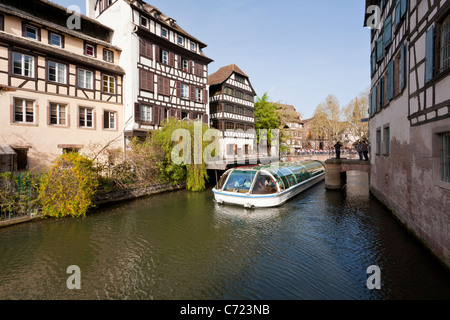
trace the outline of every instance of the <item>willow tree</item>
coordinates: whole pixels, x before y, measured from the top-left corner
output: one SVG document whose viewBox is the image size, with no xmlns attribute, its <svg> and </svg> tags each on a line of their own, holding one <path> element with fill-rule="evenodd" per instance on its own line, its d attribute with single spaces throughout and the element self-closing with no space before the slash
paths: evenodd
<svg viewBox="0 0 450 320">
<path fill-rule="evenodd" d="M 341 122 L 342 113 L 338 99 L 334 95 L 329 95 L 324 102 L 320 103 L 317 107 L 315 111 L 313 119 L 311 121 L 311 132 L 318 137 L 325 140 L 331 143 L 335 143 L 340 140 L 343 133 L 345 129 L 342 120 Z"/>
<path fill-rule="evenodd" d="M 206 125 L 196 121 L 190 121 L 174 119 L 169 119 L 160 130 L 153 132 L 152 137 L 153 141 L 159 145 L 163 151 L 164 155 L 163 160 L 159 163 L 160 171 L 160 176 L 164 179 L 176 184 L 186 179 L 187 189 L 191 191 L 203 191 L 206 187 L 206 182 L 208 178 L 205 160 L 203 156 L 204 151 L 210 143 L 202 138 L 209 129 Z M 174 161 L 175 157 L 182 161 Z"/>
</svg>

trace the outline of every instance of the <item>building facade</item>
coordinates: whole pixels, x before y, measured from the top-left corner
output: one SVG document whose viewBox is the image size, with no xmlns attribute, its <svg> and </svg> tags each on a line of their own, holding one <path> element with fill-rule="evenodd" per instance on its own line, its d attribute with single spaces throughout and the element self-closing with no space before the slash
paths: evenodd
<svg viewBox="0 0 450 320">
<path fill-rule="evenodd" d="M 69 28 L 67 22 L 73 15 L 64 8 L 45 0 L 16 1 L 12 0 L 0 0 L 0 83 L 3 89 L 0 98 L 1 115 L 0 124 L 1 164 L 5 171 L 18 170 L 42 170 L 56 157 L 66 151 L 78 151 L 102 148 L 117 149 L 123 147 L 121 135 L 123 128 L 122 80 L 125 71 L 115 63 L 120 59 L 121 50 L 110 43 L 112 30 L 89 18 L 79 15 L 75 17 L 80 23 L 80 28 L 73 29 Z"/>
<path fill-rule="evenodd" d="M 247 75 L 240 69 L 236 65 L 232 64 L 221 68 L 216 72 L 212 74 L 208 78 L 210 107 L 210 115 L 212 127 L 220 131 L 222 135 L 221 146 L 221 157 L 228 157 L 252 155 L 255 151 L 255 141 L 256 137 L 255 130 L 255 113 L 254 100 L 256 93 L 253 88 Z"/>
<path fill-rule="evenodd" d="M 145 137 L 150 130 L 158 129 L 164 121 L 170 118 L 201 120 L 206 124 L 209 122 L 207 85 L 208 65 L 213 61 L 204 55 L 203 50 L 206 45 L 182 29 L 173 18 L 168 17 L 156 8 L 140 0 L 117 0 L 113 1 L 97 0 L 86 0 L 87 6 L 87 15 L 114 30 L 112 43 L 123 49 L 119 62 L 126 72 L 124 83 L 125 137 Z"/>
<path fill-rule="evenodd" d="M 445 263 L 450 266 L 450 132 L 450 0 L 426 0 L 391 1 L 366 1 L 366 10 L 365 25 L 372 27 L 371 36 L 372 55 L 371 62 L 370 126 L 371 164 L 370 187 L 373 194 L 390 208 L 398 219 L 435 253 Z M 380 24 L 371 24 L 371 6 L 379 7 L 381 14 Z"/>
</svg>

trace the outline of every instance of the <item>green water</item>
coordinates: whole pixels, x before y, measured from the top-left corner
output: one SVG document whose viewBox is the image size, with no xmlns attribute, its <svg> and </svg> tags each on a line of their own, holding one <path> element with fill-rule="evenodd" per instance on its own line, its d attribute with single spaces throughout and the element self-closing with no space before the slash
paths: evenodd
<svg viewBox="0 0 450 320">
<path fill-rule="evenodd" d="M 296 197 L 280 208 L 249 211 L 243 208 L 219 205 L 214 202 L 212 192 L 192 193 L 182 191 L 153 196 L 98 209 L 83 219 L 46 220 L 0 229 L 0 299 L 178 299 L 273 299 L 277 300 L 306 299 L 450 299 L 450 273 L 415 240 L 396 223 L 388 211 L 369 195 L 366 176 L 356 174 L 349 178 L 347 192 L 327 192 L 322 183 Z M 81 290 L 68 290 L 66 282 L 69 276 L 66 272 L 70 265 L 78 265 L 81 272 Z M 367 289 L 367 267 L 377 265 L 381 270 L 381 290 Z"/>
</svg>

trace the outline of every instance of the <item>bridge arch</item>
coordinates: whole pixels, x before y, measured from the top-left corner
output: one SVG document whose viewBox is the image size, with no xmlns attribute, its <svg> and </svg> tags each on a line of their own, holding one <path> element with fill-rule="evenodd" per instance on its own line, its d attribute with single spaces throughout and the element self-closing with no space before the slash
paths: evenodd
<svg viewBox="0 0 450 320">
<path fill-rule="evenodd" d="M 366 161 L 355 160 L 341 159 L 330 159 L 325 162 L 326 170 L 325 179 L 325 183 L 326 189 L 331 190 L 341 190 L 346 183 L 347 179 L 347 171 L 355 171 L 364 172 L 368 174 L 370 180 L 370 162 Z"/>
</svg>

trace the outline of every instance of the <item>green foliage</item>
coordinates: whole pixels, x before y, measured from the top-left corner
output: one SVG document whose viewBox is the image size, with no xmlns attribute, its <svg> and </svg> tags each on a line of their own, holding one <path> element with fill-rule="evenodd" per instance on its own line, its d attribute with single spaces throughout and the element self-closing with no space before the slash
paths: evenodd
<svg viewBox="0 0 450 320">
<path fill-rule="evenodd" d="M 92 202 L 99 184 L 97 172 L 93 165 L 93 161 L 83 156 L 76 153 L 66 153 L 55 160 L 48 173 L 43 176 L 41 182 L 39 189 L 38 201 L 41 207 L 43 215 L 53 217 L 76 217 L 85 216 L 89 208 L 93 207 Z"/>
<path fill-rule="evenodd" d="M 33 175 L 28 172 L 22 173 L 15 173 L 7 172 L 5 173 L 0 173 L 0 212 L 7 213 L 11 215 L 28 213 L 34 206 L 35 202 L 35 194 L 36 186 L 39 182 L 39 175 Z"/>
<path fill-rule="evenodd" d="M 153 142 L 157 143 L 163 152 L 163 159 L 159 164 L 161 178 L 174 184 L 180 183 L 181 181 L 186 180 L 188 190 L 196 192 L 205 190 L 206 186 L 207 174 L 206 165 L 203 158 L 203 151 L 209 143 L 203 141 L 203 134 L 209 129 L 206 125 L 198 123 L 201 128 L 201 132 L 195 133 L 195 122 L 175 119 L 171 119 L 158 131 L 153 132 L 152 137 Z M 186 141 L 190 147 L 189 154 L 180 154 L 181 157 L 186 156 L 184 163 L 175 163 L 172 158 L 172 154 L 175 147 L 184 141 L 181 137 L 179 141 L 173 141 L 172 137 L 174 136 L 175 131 L 180 129 L 189 134 L 190 142 Z M 201 151 L 200 160 L 196 165 L 194 159 L 195 147 L 195 143 L 199 143 L 199 151 Z M 195 139 L 196 134 L 199 136 Z"/>
<path fill-rule="evenodd" d="M 255 125 L 257 132 L 262 129 L 270 130 L 271 129 L 278 129 L 280 125 L 280 120 L 278 112 L 279 108 L 277 104 L 269 101 L 268 93 L 265 93 L 261 98 L 257 96 L 257 100 L 255 103 L 255 115 L 256 121 Z M 270 141 L 270 134 L 268 138 Z"/>
</svg>

